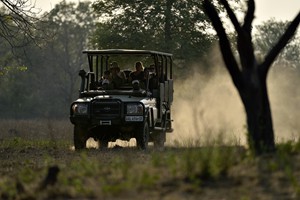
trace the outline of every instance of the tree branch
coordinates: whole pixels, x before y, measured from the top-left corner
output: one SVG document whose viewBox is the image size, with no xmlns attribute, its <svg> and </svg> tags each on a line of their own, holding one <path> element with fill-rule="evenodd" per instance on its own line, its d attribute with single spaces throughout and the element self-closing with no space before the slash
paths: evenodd
<svg viewBox="0 0 300 200">
<path fill-rule="evenodd" d="M 244 23 L 242 27 L 242 32 L 241 30 L 238 34 L 238 49 L 240 56 L 241 62 L 243 69 L 256 67 L 255 66 L 255 59 L 253 46 L 252 41 L 252 24 L 254 17 L 255 5 L 254 0 L 248 0 L 248 7 L 247 12 L 244 19 Z"/>
<path fill-rule="evenodd" d="M 254 18 L 255 5 L 254 0 L 248 0 L 248 9 L 244 19 L 244 22 L 243 29 L 250 33 L 251 36 L 252 27 L 252 23 Z"/>
<path fill-rule="evenodd" d="M 227 37 L 226 32 L 224 28 L 216 10 L 209 0 L 204 0 L 203 5 L 204 10 L 210 19 L 214 28 L 216 31 L 219 38 L 219 41 L 220 47 L 225 64 L 230 74 L 234 84 L 238 88 L 240 87 L 242 82 L 241 77 L 241 72 L 235 59 L 231 49 L 230 43 Z"/>
<path fill-rule="evenodd" d="M 0 20 L 0 35 L 9 43 L 11 47 L 20 47 L 25 45 L 31 41 L 35 42 L 35 33 L 33 33 L 37 30 L 36 23 L 40 20 L 35 16 L 40 12 L 32 6 L 28 0 L 14 0 L 16 1 L 8 0 L 0 0 L 3 4 L 6 9 L 7 10 L 1 11 Z"/>
<path fill-rule="evenodd" d="M 241 32 L 241 27 L 234 13 L 230 7 L 227 1 L 228 0 L 219 0 L 222 5 L 223 3 L 223 5 L 225 8 L 228 15 L 238 34 Z"/>
<path fill-rule="evenodd" d="M 281 51 L 286 45 L 293 36 L 295 33 L 299 25 L 300 21 L 300 11 L 298 14 L 290 24 L 285 32 L 281 37 L 277 43 L 266 56 L 264 61 L 261 65 L 261 75 L 263 76 L 267 76 L 267 74 L 272 64 L 278 55 Z"/>
<path fill-rule="evenodd" d="M 249 68 L 253 67 L 254 61 L 255 60 L 253 50 L 251 32 L 252 27 L 251 26 L 254 16 L 254 0 L 249 0 L 248 3 L 248 9 L 245 18 L 244 26 L 242 28 L 240 25 L 234 13 L 230 7 L 227 1 L 228 0 L 219 0 L 220 2 L 225 8 L 232 23 L 233 24 L 238 35 L 237 42 L 237 46 L 240 57 L 242 68 Z"/>
</svg>

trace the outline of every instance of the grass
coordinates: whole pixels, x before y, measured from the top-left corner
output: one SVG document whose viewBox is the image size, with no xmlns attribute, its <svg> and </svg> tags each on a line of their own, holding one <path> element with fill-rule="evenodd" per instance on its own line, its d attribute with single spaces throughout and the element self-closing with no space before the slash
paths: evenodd
<svg viewBox="0 0 300 200">
<path fill-rule="evenodd" d="M 300 153 L 300 141 L 291 141 L 276 145 L 278 149 L 277 153 L 254 158 L 245 148 L 232 144 L 223 144 L 221 138 L 211 141 L 205 145 L 197 146 L 194 143 L 187 148 L 182 145 L 179 141 L 175 142 L 178 146 L 174 145 L 167 148 L 163 151 L 150 150 L 145 152 L 130 147 L 122 148 L 111 148 L 107 150 L 102 150 L 93 148 L 78 152 L 71 150 L 72 140 L 66 136 L 45 137 L 45 139 L 31 138 L 27 135 L 23 137 L 19 136 L 3 137 L 0 141 L 0 199 L 142 199 L 199 199 L 200 195 L 202 199 L 298 199 L 300 194 Z M 41 190 L 40 186 L 52 166 L 57 166 L 59 170 L 56 183 Z M 48 124 L 43 131 L 49 134 L 60 130 L 50 130 Z"/>
</svg>

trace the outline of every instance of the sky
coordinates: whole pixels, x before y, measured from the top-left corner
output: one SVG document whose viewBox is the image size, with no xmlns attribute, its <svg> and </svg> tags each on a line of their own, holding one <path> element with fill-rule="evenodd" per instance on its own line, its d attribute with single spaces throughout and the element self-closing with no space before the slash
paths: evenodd
<svg viewBox="0 0 300 200">
<path fill-rule="evenodd" d="M 255 25 L 263 21 L 265 21 L 271 18 L 275 18 L 277 20 L 292 20 L 300 10 L 300 0 L 257 0 L 255 1 L 256 5 L 256 9 L 255 14 L 256 18 L 254 21 Z M 54 8 L 55 4 L 59 3 L 62 0 L 47 0 L 49 1 L 41 0 L 31 0 L 32 2 L 36 2 L 36 6 L 41 8 L 44 11 L 48 11 Z M 81 1 L 79 0 L 73 0 L 72 1 L 76 2 Z M 66 0 L 68 2 L 72 0 Z"/>
</svg>

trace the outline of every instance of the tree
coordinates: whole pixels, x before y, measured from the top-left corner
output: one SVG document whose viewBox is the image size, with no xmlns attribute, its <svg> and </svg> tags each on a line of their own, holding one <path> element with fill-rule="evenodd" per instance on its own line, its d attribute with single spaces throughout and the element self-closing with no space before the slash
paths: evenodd
<svg viewBox="0 0 300 200">
<path fill-rule="evenodd" d="M 78 94 L 77 92 L 79 76 L 78 75 L 79 70 L 82 69 L 87 62 L 86 58 L 81 52 L 88 47 L 89 38 L 94 29 L 96 17 L 92 12 L 91 6 L 91 2 L 80 2 L 78 3 L 62 1 L 55 6 L 43 20 L 44 22 L 40 24 L 40 28 L 44 29 L 49 35 L 52 35 L 52 39 L 38 45 L 43 48 L 41 50 L 37 47 L 32 47 L 30 55 L 31 59 L 27 61 L 27 65 L 31 65 L 33 70 L 37 77 L 36 83 L 36 94 L 39 95 L 48 111 L 46 112 L 48 116 L 54 116 L 58 114 L 65 114 L 69 111 L 66 109 Z M 55 96 L 51 101 L 46 101 L 50 96 Z M 59 106 L 61 108 L 59 113 L 57 110 Z"/>
<path fill-rule="evenodd" d="M 33 6 L 29 0 L 0 0 L 3 5 L 0 9 L 0 37 L 4 38 L 9 43 L 11 47 L 22 47 L 31 42 L 35 40 L 35 30 L 37 29 L 36 24 L 39 21 L 37 15 L 40 11 Z"/>
<path fill-rule="evenodd" d="M 0 90 L 1 88 L 0 99 L 1 103 L 0 108 L 1 112 L 0 115 L 6 117 L 9 115 L 12 117 L 64 117 L 68 114 L 70 103 L 78 96 L 79 80 L 78 72 L 82 68 L 87 66 L 87 58 L 82 54 L 82 50 L 88 47 L 88 43 L 90 35 L 94 30 L 96 18 L 92 11 L 90 2 L 70 3 L 66 3 L 65 0 L 58 4 L 48 13 L 42 16 L 42 20 L 37 23 L 36 27 L 45 31 L 48 35 L 48 40 L 37 40 L 37 45 L 31 43 L 22 48 L 26 54 L 16 49 L 14 55 L 7 53 L 8 49 L 4 48 L 0 48 L 0 73 L 6 73 L 6 76 L 1 78 Z M 16 66 L 26 66 L 26 71 L 14 70 L 7 71 L 12 64 L 17 69 L 24 69 Z M 43 32 L 36 32 L 36 37 L 43 37 Z M 17 115 L 11 115 L 12 110 L 18 110 Z M 5 39 L 0 38 L 0 43 Z M 16 65 L 12 61 L 18 61 Z M 2 67 L 2 64 L 9 67 Z M 19 98 L 14 98 L 16 94 Z"/>
<path fill-rule="evenodd" d="M 264 22 L 260 25 L 256 25 L 256 33 L 254 36 L 255 52 L 259 55 L 266 55 L 270 49 L 274 46 L 284 32 L 287 27 L 288 27 L 289 23 L 288 21 L 277 21 L 276 22 L 274 18 Z M 300 69 L 300 39 L 299 35 L 295 35 L 282 51 L 278 56 L 275 62 L 284 67 L 290 66 L 291 67 Z"/>
<path fill-rule="evenodd" d="M 125 48 L 148 49 L 172 52 L 176 58 L 183 59 L 187 62 L 198 60 L 200 56 L 205 56 L 214 40 L 213 36 L 205 31 L 209 25 L 207 16 L 202 11 L 199 1 L 195 0 L 178 1 L 172 0 L 148 0 L 140 1 L 128 0 L 124 1 L 118 0 L 97 0 L 93 6 L 96 12 L 100 15 L 103 20 L 99 22 L 93 42 L 97 48 Z"/>
<path fill-rule="evenodd" d="M 290 24 L 275 46 L 270 50 L 261 63 L 259 63 L 255 57 L 252 41 L 252 22 L 254 18 L 255 4 L 254 0 L 248 0 L 248 8 L 242 26 L 238 21 L 234 13 L 226 0 L 218 0 L 225 8 L 237 34 L 237 49 L 239 54 L 240 62 L 237 62 L 231 49 L 231 46 L 224 28 L 217 11 L 213 5 L 209 0 L 204 0 L 203 5 L 206 13 L 210 19 L 214 28 L 216 31 L 219 38 L 219 43 L 225 65 L 240 96 L 246 112 L 248 129 L 248 142 L 251 149 L 257 155 L 267 152 L 273 152 L 275 149 L 275 144 L 273 127 L 266 80 L 271 65 L 278 55 L 294 34 L 299 24 L 300 18 L 300 12 Z"/>
</svg>

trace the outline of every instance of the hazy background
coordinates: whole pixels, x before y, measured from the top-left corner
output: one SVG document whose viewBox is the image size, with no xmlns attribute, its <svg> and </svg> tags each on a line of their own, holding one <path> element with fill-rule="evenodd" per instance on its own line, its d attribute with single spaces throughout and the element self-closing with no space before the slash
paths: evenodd
<svg viewBox="0 0 300 200">
<path fill-rule="evenodd" d="M 175 131 L 168 135 L 170 145 L 177 141 L 183 141 L 188 145 L 196 145 L 204 143 L 211 139 L 220 138 L 225 141 L 232 142 L 239 144 L 245 144 L 246 127 L 245 114 L 241 101 L 233 85 L 230 77 L 223 64 L 217 44 L 216 47 L 211 50 L 208 63 L 195 63 L 184 68 L 178 65 L 176 70 L 175 91 L 174 103 L 172 112 L 174 121 L 173 125 Z M 64 64 L 65 59 L 59 60 L 57 55 L 62 55 L 62 58 L 67 58 L 79 57 L 77 52 L 67 55 L 61 45 L 67 41 L 72 44 L 71 49 L 82 49 L 82 44 L 76 43 L 84 40 L 80 39 L 70 39 L 70 33 L 79 32 L 78 28 L 71 26 L 66 34 L 59 35 L 58 40 L 51 43 L 46 59 L 44 61 L 44 56 L 37 56 L 40 50 L 35 48 L 29 49 L 29 55 L 33 55 L 38 58 L 32 58 L 34 63 L 25 63 L 29 66 L 34 65 L 27 73 L 18 71 L 12 76 L 6 76 L 12 80 L 6 83 L 17 83 L 8 88 L 13 88 L 13 90 L 6 91 L 10 98 L 6 98 L 6 104 L 14 103 L 13 100 L 20 100 L 15 103 L 14 109 L 8 111 L 19 114 L 18 106 L 29 113 L 31 115 L 35 114 L 32 108 L 44 107 L 48 106 L 47 113 L 39 112 L 35 116 L 43 115 L 47 120 L 49 116 L 55 116 L 56 110 L 65 110 L 67 114 L 63 115 L 68 131 L 63 130 L 72 136 L 72 125 L 68 120 L 68 110 L 71 99 L 52 98 L 58 96 L 67 97 L 65 90 L 73 92 L 78 90 L 79 84 L 71 83 L 75 76 L 78 78 L 77 73 L 82 62 Z M 285 66 L 273 66 L 268 78 L 269 92 L 275 132 L 275 136 L 278 141 L 297 138 L 299 134 L 299 104 L 300 100 L 299 79 L 299 69 Z M 262 0 L 257 2 L 256 22 L 274 17 L 278 20 L 291 20 L 299 10 L 300 5 L 300 1 L 285 1 L 284 6 L 281 1 Z M 40 6 L 44 11 L 49 10 L 59 1 L 46 1 L 37 0 L 35 6 Z M 25 129 L 22 128 L 15 129 L 14 125 L 7 125 L 5 132 L 10 132 L 17 135 Z M 77 85 L 73 88 L 64 88 L 58 87 L 60 83 L 65 83 L 69 74 L 71 82 L 64 85 Z M 50 119 L 46 128 L 50 133 L 61 132 L 55 130 L 58 126 L 52 125 Z M 185 71 L 191 70 L 190 76 L 185 77 L 180 77 L 180 70 Z M 22 80 L 33 80 L 33 82 L 28 83 L 29 87 L 24 87 Z M 36 99 L 42 99 L 41 105 L 36 104 Z M 83 13 L 89 16 L 88 12 L 90 8 L 88 7 Z M 18 96 L 24 93 L 25 89 L 24 101 Z M 22 103 L 27 100 L 30 103 L 24 107 Z M 36 82 L 36 77 L 30 77 L 31 76 L 44 77 L 37 80 L 42 82 Z M 51 50 L 52 48 L 58 50 L 54 55 Z M 62 23 L 52 30 L 63 27 Z M 205 73 L 199 69 L 208 69 Z M 61 78 L 56 75 L 59 70 Z M 61 103 L 64 99 L 66 101 L 65 105 Z M 38 92 L 31 94 L 34 89 Z M 88 31 L 84 30 L 81 32 L 85 33 Z M 78 36 L 73 33 L 73 37 Z M 51 67 L 47 66 L 51 62 Z M 25 79 L 25 75 L 30 76 Z M 52 105 L 54 109 L 49 109 Z M 61 106 L 59 109 L 57 105 Z"/>
<path fill-rule="evenodd" d="M 240 98 L 222 61 L 218 47 L 215 47 L 210 54 L 210 66 L 213 70 L 210 76 L 205 75 L 198 71 L 194 75 L 187 79 L 182 81 L 176 80 L 175 85 L 175 95 L 173 108 L 174 126 L 174 133 L 169 134 L 171 144 L 177 140 L 186 141 L 187 145 L 197 145 L 209 142 L 209 140 L 221 139 L 226 142 L 245 145 L 246 139 L 246 129 L 245 112 Z M 300 134 L 300 127 L 299 123 L 300 115 L 299 111 L 300 105 L 300 91 L 299 87 L 300 83 L 299 74 L 299 70 L 290 67 L 272 66 L 268 79 L 268 86 L 274 126 L 275 136 L 277 142 L 297 139 Z M 195 64 L 194 69 L 199 69 L 199 65 Z"/>
</svg>

